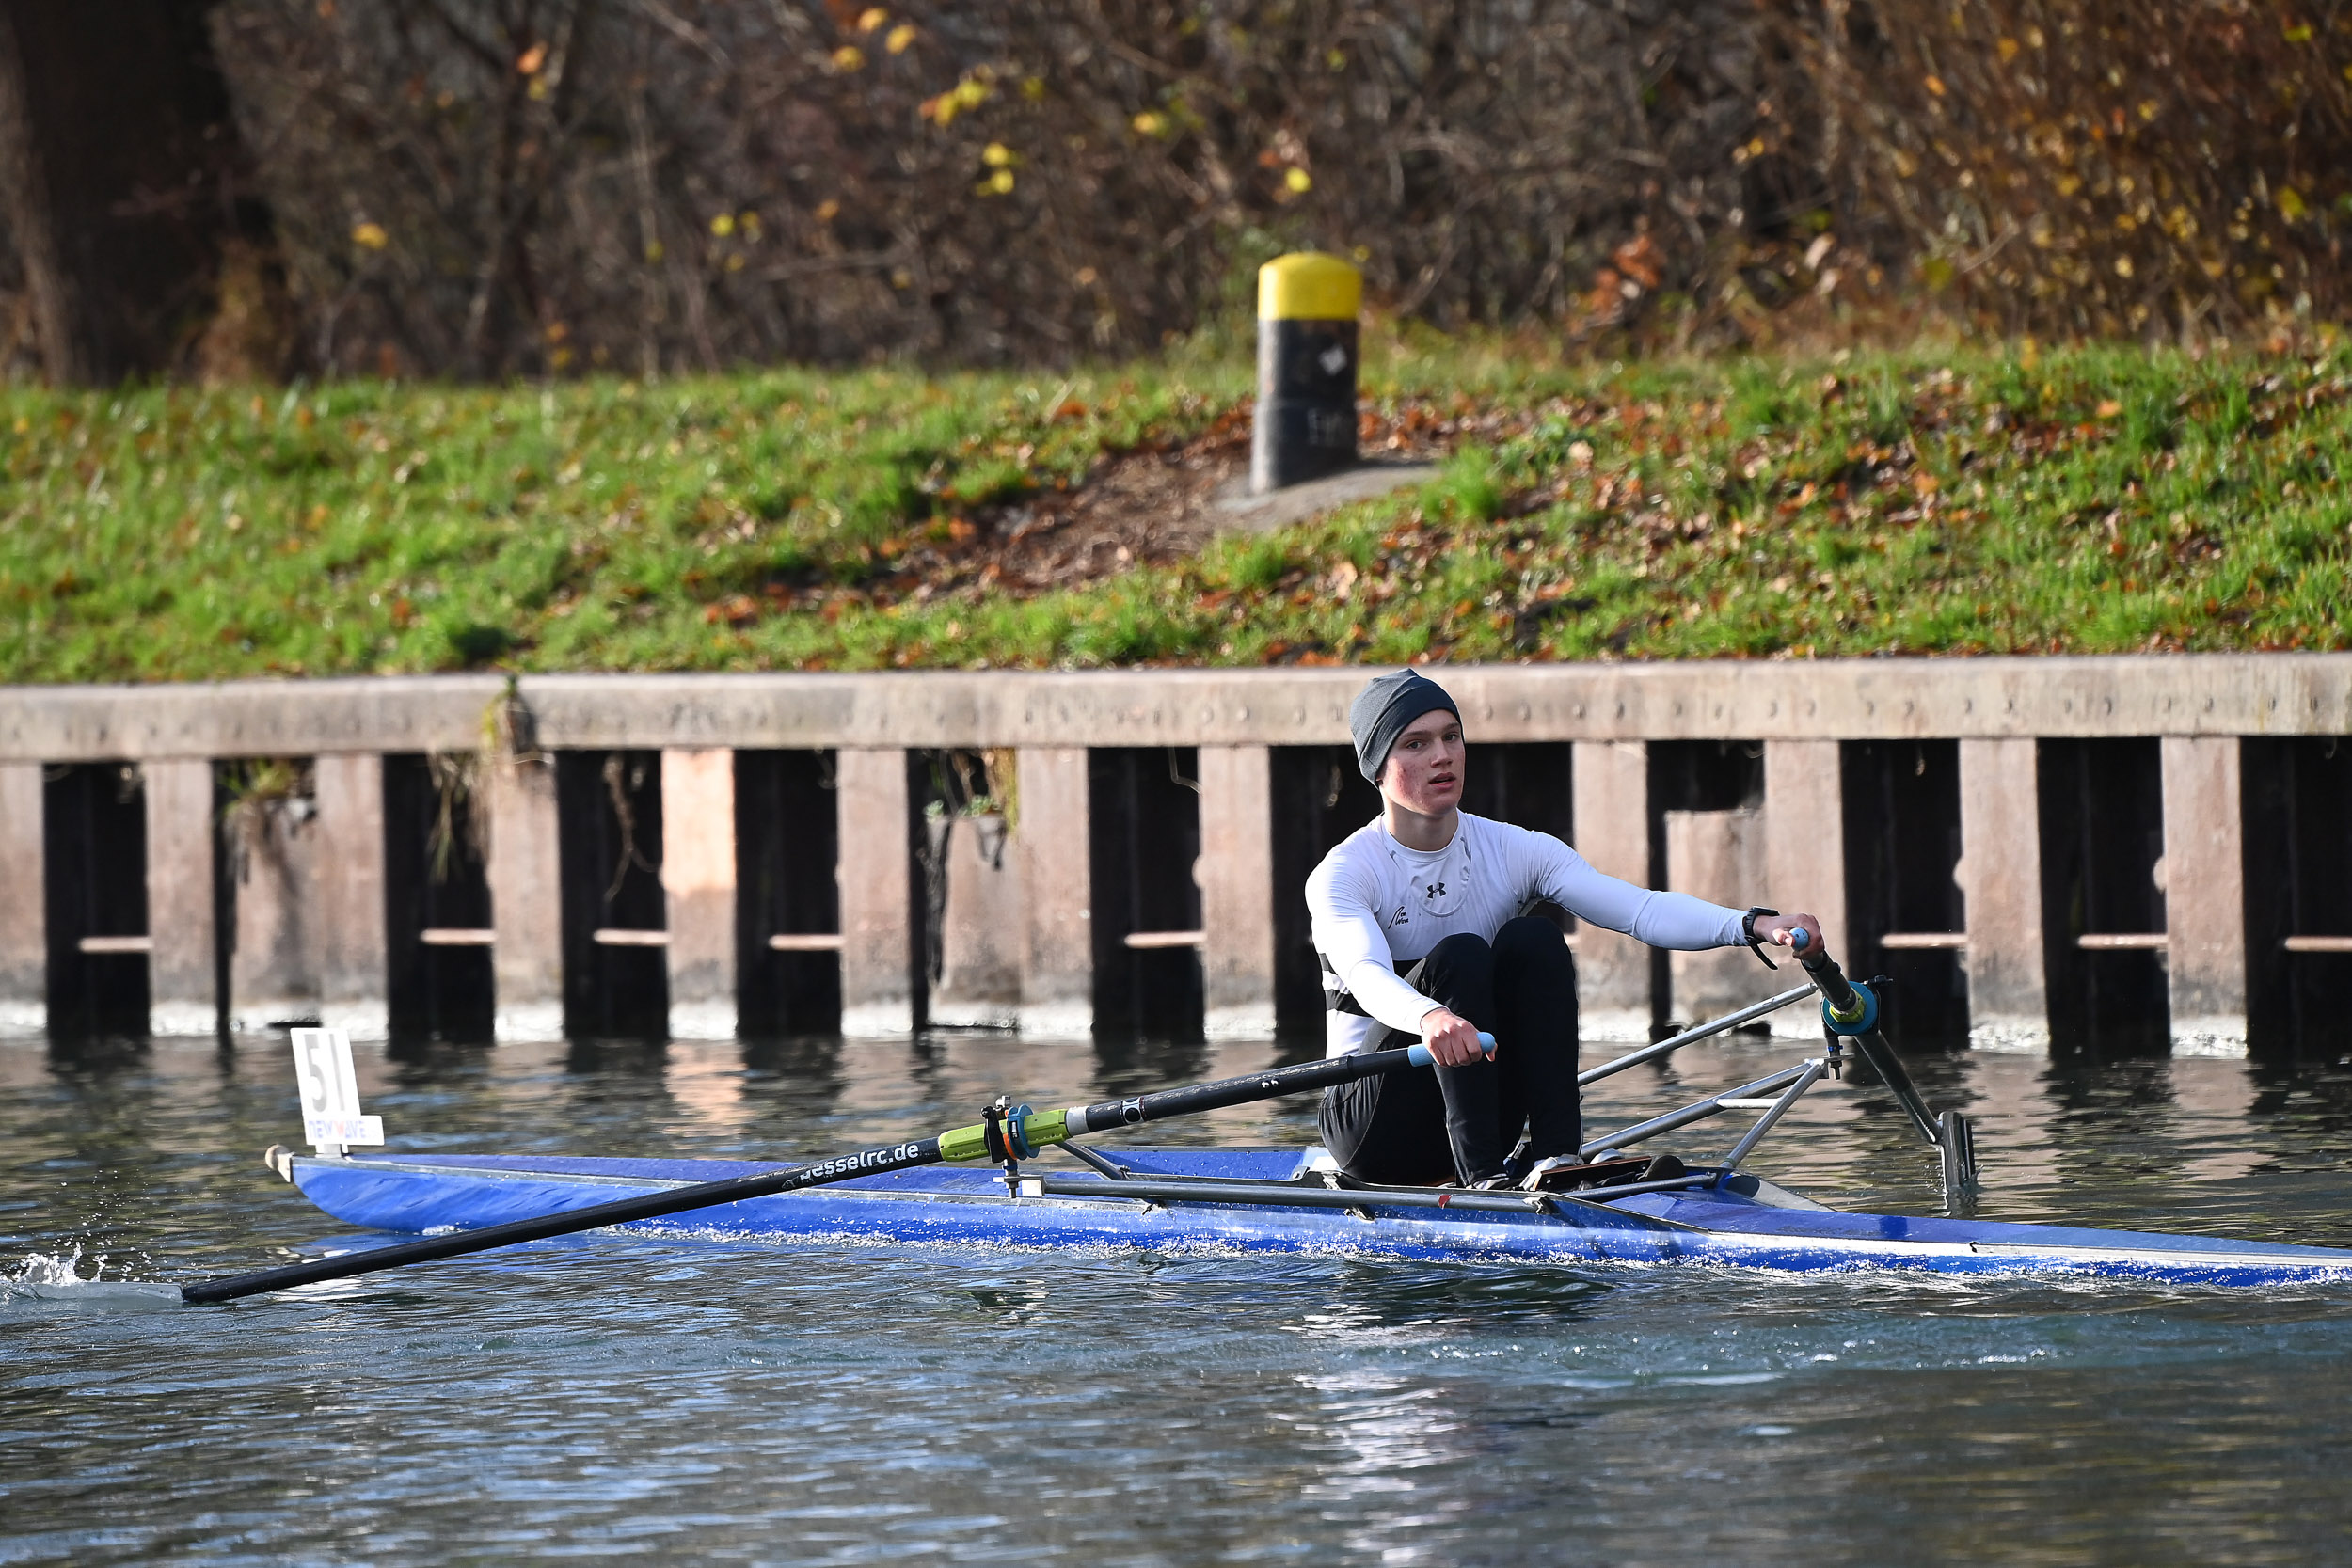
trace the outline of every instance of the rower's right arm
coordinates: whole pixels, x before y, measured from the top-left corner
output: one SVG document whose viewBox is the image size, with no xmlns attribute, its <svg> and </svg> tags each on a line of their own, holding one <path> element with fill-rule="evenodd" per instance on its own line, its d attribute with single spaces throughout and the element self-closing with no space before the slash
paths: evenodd
<svg viewBox="0 0 2352 1568">
<path fill-rule="evenodd" d="M 1342 863 L 1328 856 L 1310 878 L 1306 891 L 1313 942 L 1359 1006 L 1381 1023 L 1425 1037 L 1423 1020 L 1438 1014 L 1454 1017 L 1396 974 L 1394 957 L 1374 902 L 1380 895 L 1375 879 L 1360 868 Z M 1471 1050 L 1475 1052 L 1475 1031 L 1471 1029 Z"/>
</svg>

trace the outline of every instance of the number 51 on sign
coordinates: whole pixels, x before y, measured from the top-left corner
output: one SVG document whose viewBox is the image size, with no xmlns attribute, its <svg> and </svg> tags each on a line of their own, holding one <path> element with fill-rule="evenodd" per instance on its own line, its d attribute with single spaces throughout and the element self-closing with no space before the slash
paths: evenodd
<svg viewBox="0 0 2352 1568">
<path fill-rule="evenodd" d="M 381 1117 L 362 1114 L 348 1035 L 346 1031 L 306 1027 L 290 1030 L 304 1119 L 304 1137 L 324 1154 L 338 1154 L 349 1145 L 380 1145 L 385 1143 Z"/>
</svg>

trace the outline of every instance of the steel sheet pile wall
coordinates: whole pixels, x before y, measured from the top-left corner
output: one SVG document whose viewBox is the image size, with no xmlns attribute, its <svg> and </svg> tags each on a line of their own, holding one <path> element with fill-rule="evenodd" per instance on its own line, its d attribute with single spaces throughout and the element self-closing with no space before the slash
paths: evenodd
<svg viewBox="0 0 2352 1568">
<path fill-rule="evenodd" d="M 1314 858 L 1370 812 L 1344 745 L 1358 670 L 1288 670 L 404 678 L 0 691 L 0 878 L 20 894 L 0 919 L 0 1029 L 121 1027 L 129 1012 L 166 1032 L 313 1015 L 355 1027 L 528 1036 L 575 1030 L 902 1032 L 930 1018 L 1068 1034 L 1097 1027 L 1232 1036 L 1317 1024 L 1295 890 Z M 2310 1035 L 2352 953 L 2351 927 L 2320 867 L 2352 856 L 2352 800 L 2332 759 L 2352 728 L 2352 656 L 2236 656 L 1463 667 L 1443 671 L 1472 738 L 1473 807 L 1562 832 L 1604 871 L 1727 899 L 1813 909 L 1860 962 L 1899 972 L 1918 1022 L 1984 1048 L 2044 1049 L 2056 1016 L 2070 1044 L 2243 1053 L 2251 984 L 2258 1037 Z M 1637 1037 L 1740 989 L 1748 958 L 1659 961 L 1611 932 L 1573 931 L 1586 1035 Z M 293 763 L 309 794 L 262 812 L 223 798 L 257 759 Z M 986 755 L 987 798 L 935 801 L 941 760 Z M 139 832 L 92 844 L 103 810 L 135 812 Z"/>
</svg>

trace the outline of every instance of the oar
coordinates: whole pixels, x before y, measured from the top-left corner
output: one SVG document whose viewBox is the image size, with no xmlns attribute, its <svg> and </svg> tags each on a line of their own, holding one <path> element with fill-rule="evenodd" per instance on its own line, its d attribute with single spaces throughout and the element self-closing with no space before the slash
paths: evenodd
<svg viewBox="0 0 2352 1568">
<path fill-rule="evenodd" d="M 182 1296 L 188 1303 L 220 1302 L 808 1188 L 939 1163 L 1020 1156 L 1092 1132 L 1218 1109 L 1353 1082 L 1433 1061 L 1425 1044 L 1406 1048 L 1355 1053 L 1266 1072 L 1164 1090 L 1135 1098 L 1045 1112 L 994 1113 L 981 1124 L 952 1129 L 929 1138 L 866 1149 L 809 1165 L 703 1183 L 529 1219 L 183 1286 Z M 1480 1043 L 1491 1055 L 1494 1038 L 1481 1033 Z"/>
<path fill-rule="evenodd" d="M 1894 1094 L 1926 1141 L 1941 1148 L 1945 1142 L 1937 1122 L 1892 1047 L 1876 1025 L 1874 999 L 1856 990 L 1828 951 L 1819 933 L 1802 933 L 1796 945 L 1801 963 L 1824 998 L 1831 1017 L 1844 1026 L 1861 1025 L 1860 1031 L 1847 1035 Z"/>
</svg>

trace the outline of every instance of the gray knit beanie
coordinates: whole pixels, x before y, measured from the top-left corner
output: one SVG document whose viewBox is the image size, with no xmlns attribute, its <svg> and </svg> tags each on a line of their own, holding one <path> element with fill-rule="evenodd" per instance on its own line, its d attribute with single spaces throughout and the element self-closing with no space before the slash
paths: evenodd
<svg viewBox="0 0 2352 1568">
<path fill-rule="evenodd" d="M 1408 668 L 1381 675 L 1371 681 L 1353 702 L 1350 714 L 1351 733 L 1360 769 L 1366 780 L 1377 784 L 1382 768 L 1400 736 L 1415 720 L 1431 711 L 1442 709 L 1460 717 L 1459 708 L 1440 686 Z"/>
</svg>

